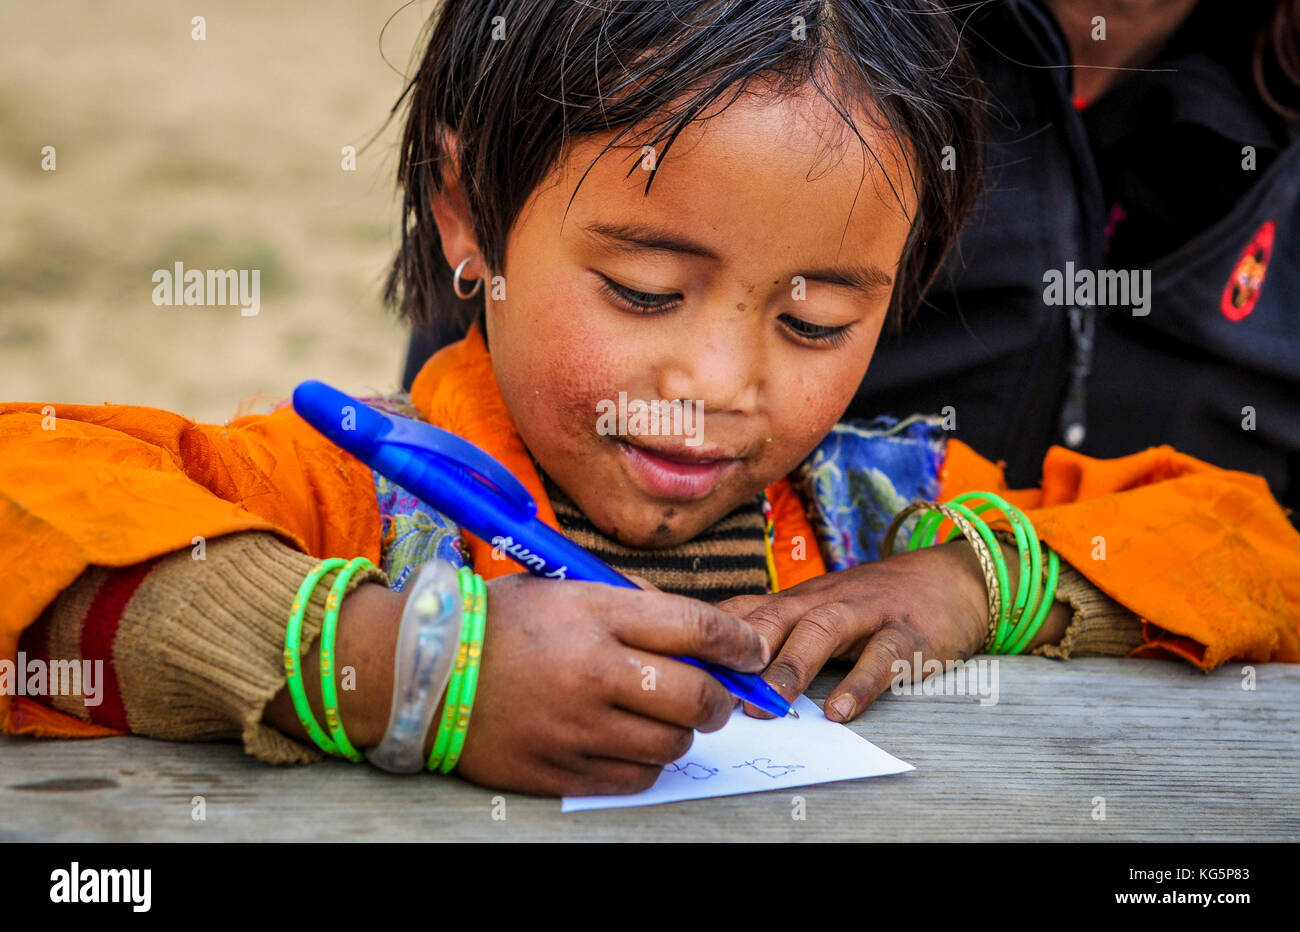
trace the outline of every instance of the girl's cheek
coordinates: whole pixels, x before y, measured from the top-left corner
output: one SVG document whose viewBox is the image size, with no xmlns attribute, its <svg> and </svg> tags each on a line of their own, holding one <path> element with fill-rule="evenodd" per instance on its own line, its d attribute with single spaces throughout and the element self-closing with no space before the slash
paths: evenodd
<svg viewBox="0 0 1300 932">
<path fill-rule="evenodd" d="M 509 387 L 502 385 L 510 412 L 529 446 L 540 461 L 547 452 L 573 452 L 589 443 L 595 429 L 599 401 L 616 396 L 627 361 L 620 359 L 619 342 L 598 321 L 579 293 L 566 288 L 552 290 L 544 300 L 532 305 L 520 319 L 532 325 L 526 332 L 513 332 Z"/>
<path fill-rule="evenodd" d="M 793 378 L 774 393 L 773 428 L 773 452 L 779 455 L 782 465 L 793 469 L 830 431 L 852 399 L 853 392 L 843 387 L 847 385 L 858 386 L 864 373 L 855 368 L 841 372 L 839 367 L 825 367 L 822 378 Z"/>
<path fill-rule="evenodd" d="M 551 338 L 543 351 L 545 355 L 541 368 L 541 378 L 546 382 L 548 400 L 572 427 L 581 429 L 587 426 L 584 421 L 594 422 L 597 401 L 609 392 L 614 376 L 608 349 L 610 342 L 606 334 L 589 324 L 582 314 L 573 314 L 570 309 L 567 324 L 558 331 L 551 331 Z M 552 309 L 557 316 L 566 313 L 561 305 Z"/>
</svg>

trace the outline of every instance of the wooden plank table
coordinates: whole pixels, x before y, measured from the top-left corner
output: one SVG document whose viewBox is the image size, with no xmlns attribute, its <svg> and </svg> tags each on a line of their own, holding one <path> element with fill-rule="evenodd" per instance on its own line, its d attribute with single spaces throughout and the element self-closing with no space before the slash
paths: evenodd
<svg viewBox="0 0 1300 932">
<path fill-rule="evenodd" d="M 1096 659 L 1057 662 L 1033 657 L 998 658 L 998 703 L 982 706 L 976 696 L 885 696 L 851 727 L 918 769 L 895 776 L 650 807 L 562 814 L 558 800 L 492 792 L 453 778 L 399 777 L 336 760 L 304 767 L 272 767 L 247 757 L 235 743 L 187 744 L 132 738 L 61 741 L 0 738 L 0 841 L 403 840 L 866 840 L 891 842 L 929 840 L 1300 840 L 1300 664 L 1256 664 L 1254 690 L 1243 689 L 1243 664 L 1233 664 L 1207 675 L 1178 662 Z M 836 681 L 824 673 L 808 693 L 821 704 Z M 192 819 L 194 796 L 206 799 L 206 820 Z M 804 820 L 794 819 L 794 796 L 804 797 Z M 504 797 L 505 819 L 494 818 L 494 799 Z M 1102 797 L 1106 818 L 1095 818 Z"/>
</svg>

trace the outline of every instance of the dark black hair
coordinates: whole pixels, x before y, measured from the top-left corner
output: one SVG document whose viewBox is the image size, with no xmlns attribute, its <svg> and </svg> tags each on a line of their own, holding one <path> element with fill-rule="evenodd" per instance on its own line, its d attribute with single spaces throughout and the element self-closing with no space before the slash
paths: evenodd
<svg viewBox="0 0 1300 932">
<path fill-rule="evenodd" d="M 884 128 L 903 140 L 910 182 L 917 190 L 917 208 L 896 281 L 889 319 L 916 307 L 955 239 L 980 187 L 984 95 L 953 20 L 940 3 L 927 0 L 446 0 L 430 19 L 423 61 L 392 111 L 408 106 L 397 179 L 403 192 L 402 239 L 385 288 L 385 300 L 418 328 L 438 314 L 461 313 L 472 304 L 439 309 L 437 297 L 450 278 L 429 200 L 442 187 L 444 159 L 455 157 L 483 262 L 495 272 L 503 268 L 506 237 L 525 203 L 573 139 L 618 131 L 602 155 L 635 126 L 652 126 L 658 135 L 634 141 L 652 145 L 659 165 L 679 132 L 727 94 L 726 107 L 752 82 L 778 92 L 796 90 L 811 81 L 861 139 L 852 114 L 871 104 Z M 441 147 L 443 127 L 456 131 L 457 153 L 447 153 Z"/>
</svg>

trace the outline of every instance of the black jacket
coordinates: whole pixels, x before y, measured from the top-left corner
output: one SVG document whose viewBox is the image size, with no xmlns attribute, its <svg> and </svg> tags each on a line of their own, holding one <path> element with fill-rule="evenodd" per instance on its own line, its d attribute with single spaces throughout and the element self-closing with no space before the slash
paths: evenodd
<svg viewBox="0 0 1300 932">
<path fill-rule="evenodd" d="M 1269 5 L 1203 3 L 1147 71 L 1132 77 L 1080 112 L 1073 103 L 1066 41 L 1049 12 L 1028 1 L 991 4 L 966 29 L 992 99 L 986 191 L 942 277 L 900 339 L 884 334 L 850 414 L 954 410 L 958 435 L 987 457 L 1004 460 L 1012 486 L 1036 485 L 1045 449 L 1058 442 L 1099 457 L 1119 456 L 1164 443 L 1218 465 L 1261 474 L 1285 504 L 1300 507 L 1300 135 L 1264 105 L 1251 84 L 1249 65 L 1254 34 Z M 1148 313 L 1136 317 L 1129 307 L 1072 308 L 1046 305 L 1044 275 L 1069 263 L 1077 270 L 1117 269 L 1151 273 Z M 1272 251 L 1252 308 L 1250 287 L 1233 291 L 1228 284 L 1244 254 L 1272 236 Z M 1256 168 L 1244 171 L 1242 148 L 1254 146 Z M 1108 239 L 1106 226 L 1125 213 Z M 1255 20 L 1241 19 L 1254 6 Z"/>
</svg>

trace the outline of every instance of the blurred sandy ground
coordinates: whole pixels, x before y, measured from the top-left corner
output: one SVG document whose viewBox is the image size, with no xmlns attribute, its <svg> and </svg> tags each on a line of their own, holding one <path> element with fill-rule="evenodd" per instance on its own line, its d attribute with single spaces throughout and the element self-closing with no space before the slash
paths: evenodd
<svg viewBox="0 0 1300 932">
<path fill-rule="evenodd" d="M 394 178 L 399 119 L 357 157 L 356 172 L 341 170 L 342 146 L 364 144 L 381 126 L 405 82 L 384 60 L 408 73 L 420 28 L 436 4 L 427 0 L 402 8 L 403 0 L 210 0 L 184 6 L 162 0 L 3 0 L 0 4 L 0 400 L 143 404 L 176 411 L 201 421 L 223 423 L 260 398 L 287 396 L 299 380 L 316 377 L 353 391 L 394 389 L 399 378 L 406 332 L 380 302 L 381 282 L 398 236 Z M 261 312 L 242 318 L 239 307 L 155 307 L 151 273 L 180 261 L 188 268 L 261 268 Z M 56 147 L 57 170 L 41 171 L 41 149 Z M 206 40 L 191 39 L 194 15 L 206 17 Z"/>
</svg>

